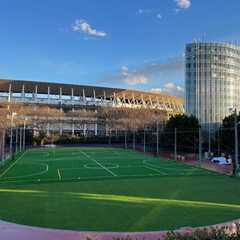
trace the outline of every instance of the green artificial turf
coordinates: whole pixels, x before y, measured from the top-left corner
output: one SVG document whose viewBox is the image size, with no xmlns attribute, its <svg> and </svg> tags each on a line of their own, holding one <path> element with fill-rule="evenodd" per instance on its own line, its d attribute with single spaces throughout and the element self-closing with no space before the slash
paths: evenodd
<svg viewBox="0 0 240 240">
<path fill-rule="evenodd" d="M 175 162 L 149 156 L 142 153 L 120 149 L 104 148 L 58 148 L 56 149 L 41 149 L 29 150 L 17 160 L 0 171 L 0 219 L 27 225 L 66 229 L 104 231 L 137 231 L 168 230 L 186 226 L 199 226 L 223 222 L 239 218 L 240 214 L 240 195 L 239 180 L 237 179 L 214 173 Z"/>
</svg>

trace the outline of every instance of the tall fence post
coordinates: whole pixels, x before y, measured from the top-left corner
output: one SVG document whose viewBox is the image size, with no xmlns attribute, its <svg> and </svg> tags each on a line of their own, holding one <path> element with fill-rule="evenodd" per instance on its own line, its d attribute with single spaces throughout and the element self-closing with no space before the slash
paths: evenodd
<svg viewBox="0 0 240 240">
<path fill-rule="evenodd" d="M 27 149 L 26 148 L 26 123 L 24 120 L 23 134 L 23 150 Z"/>
<path fill-rule="evenodd" d="M 201 127 L 199 127 L 199 163 L 200 167 L 202 163 L 202 134 Z"/>
<path fill-rule="evenodd" d="M 133 149 L 134 151 L 136 147 L 135 140 L 135 128 L 133 131 Z"/>
<path fill-rule="evenodd" d="M 174 160 L 177 161 L 177 128 L 175 128 L 174 131 Z"/>
<path fill-rule="evenodd" d="M 236 167 L 235 174 L 236 176 L 239 167 L 238 156 L 238 122 L 237 115 L 237 111 L 235 108 L 234 123 L 234 127 L 235 143 L 235 165 Z"/>
<path fill-rule="evenodd" d="M 159 124 L 157 120 L 156 129 L 156 139 L 157 149 L 156 147 L 157 157 L 159 154 Z"/>
<path fill-rule="evenodd" d="M 22 129 L 21 125 L 19 129 L 20 131 L 20 143 L 19 144 L 20 148 L 19 149 L 21 153 L 22 149 Z"/>
<path fill-rule="evenodd" d="M 15 134 L 16 135 L 15 138 L 15 152 L 17 155 L 18 151 L 18 127 L 16 127 Z"/>
<path fill-rule="evenodd" d="M 124 135 L 125 145 L 125 149 L 127 149 L 127 131 L 125 129 Z"/>
<path fill-rule="evenodd" d="M 13 153 L 13 127 L 11 124 L 10 133 L 10 155 L 12 159 Z"/>
<path fill-rule="evenodd" d="M 109 145 L 111 145 L 111 128 L 109 131 Z"/>
<path fill-rule="evenodd" d="M 5 134 L 6 134 L 5 130 L 3 130 L 2 139 L 2 159 L 4 162 L 5 158 Z"/>
<path fill-rule="evenodd" d="M 144 142 L 144 154 L 146 151 L 146 131 L 144 127 L 144 134 L 143 138 Z"/>
</svg>

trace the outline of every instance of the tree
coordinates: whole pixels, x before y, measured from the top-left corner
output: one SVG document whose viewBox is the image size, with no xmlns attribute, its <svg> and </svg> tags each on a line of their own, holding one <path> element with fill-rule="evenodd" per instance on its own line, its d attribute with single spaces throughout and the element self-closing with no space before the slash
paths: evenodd
<svg viewBox="0 0 240 240">
<path fill-rule="evenodd" d="M 166 144 L 172 148 L 174 146 L 175 138 L 175 130 L 176 128 L 177 138 L 177 143 L 178 151 L 189 152 L 195 152 L 198 145 L 199 135 L 199 130 L 200 126 L 199 122 L 197 118 L 193 116 L 181 115 L 171 116 L 170 118 L 167 122 L 164 129 L 164 133 L 162 136 L 162 142 Z"/>
<path fill-rule="evenodd" d="M 235 140 L 234 139 L 234 133 L 235 115 L 233 114 L 229 116 L 228 116 L 223 119 L 222 125 L 219 130 L 220 132 L 219 136 L 218 136 L 221 149 L 222 149 L 229 154 L 232 154 L 234 151 Z M 238 115 L 237 118 L 237 122 L 239 122 L 240 120 L 240 115 Z"/>
</svg>

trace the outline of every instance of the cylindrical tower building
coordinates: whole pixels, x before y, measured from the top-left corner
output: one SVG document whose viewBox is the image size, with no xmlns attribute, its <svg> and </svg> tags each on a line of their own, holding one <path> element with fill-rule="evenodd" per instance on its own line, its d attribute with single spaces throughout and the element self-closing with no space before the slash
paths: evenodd
<svg viewBox="0 0 240 240">
<path fill-rule="evenodd" d="M 186 111 L 188 115 L 195 115 L 203 126 L 210 123 L 215 124 L 220 124 L 225 117 L 230 114 L 229 108 L 235 107 L 239 112 L 240 102 L 240 46 L 226 43 L 202 43 L 194 42 L 196 43 L 187 44 L 185 52 L 185 65 L 186 63 L 185 74 L 186 100 Z"/>
</svg>

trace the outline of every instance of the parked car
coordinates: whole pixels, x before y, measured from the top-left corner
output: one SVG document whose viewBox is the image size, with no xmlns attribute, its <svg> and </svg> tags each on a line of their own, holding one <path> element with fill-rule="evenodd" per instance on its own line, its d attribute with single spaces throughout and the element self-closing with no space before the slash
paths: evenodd
<svg viewBox="0 0 240 240">
<path fill-rule="evenodd" d="M 230 161 L 224 157 L 213 157 L 211 160 L 211 162 L 221 165 L 230 165 L 231 163 L 231 161 Z"/>
</svg>

